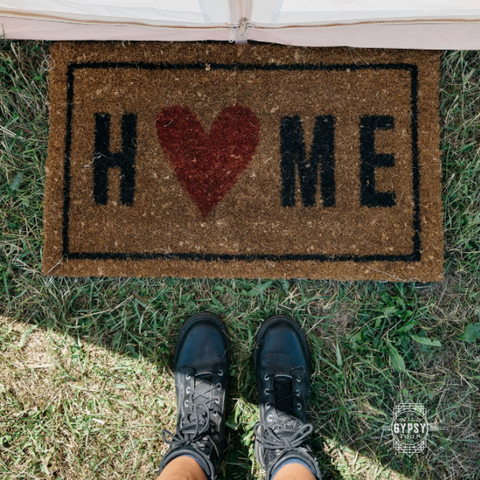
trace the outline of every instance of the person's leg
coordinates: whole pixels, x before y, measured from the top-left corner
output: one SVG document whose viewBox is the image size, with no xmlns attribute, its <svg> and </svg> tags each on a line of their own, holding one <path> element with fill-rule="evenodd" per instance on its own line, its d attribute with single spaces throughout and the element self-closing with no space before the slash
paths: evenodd
<svg viewBox="0 0 480 480">
<path fill-rule="evenodd" d="M 295 480 L 320 480 L 321 474 L 317 462 L 310 447 L 309 439 L 314 427 L 307 422 L 306 408 L 310 379 L 310 374 L 308 348 L 305 336 L 299 326 L 290 317 L 276 316 L 265 321 L 257 334 L 254 361 L 258 385 L 260 420 L 255 426 L 255 453 L 258 461 L 266 471 L 266 480 Z"/>
<path fill-rule="evenodd" d="M 163 469 L 157 480 L 207 480 L 205 472 L 197 461 L 193 458 L 184 454 L 183 456 L 178 457 L 168 463 Z"/>
<path fill-rule="evenodd" d="M 214 478 L 216 469 L 222 461 L 226 445 L 225 434 L 225 403 L 229 371 L 229 350 L 230 346 L 225 325 L 214 315 L 204 313 L 193 316 L 183 326 L 178 339 L 175 353 L 174 372 L 177 400 L 177 425 L 175 434 L 165 430 L 161 433 L 163 438 L 170 446 L 160 465 L 160 480 L 210 480 Z"/>
<path fill-rule="evenodd" d="M 291 463 L 285 462 L 285 465 L 280 467 L 277 471 L 272 477 L 272 479 L 277 480 L 315 480 L 315 476 L 311 470 L 304 463 L 303 465 L 297 462 L 293 462 Z"/>
</svg>

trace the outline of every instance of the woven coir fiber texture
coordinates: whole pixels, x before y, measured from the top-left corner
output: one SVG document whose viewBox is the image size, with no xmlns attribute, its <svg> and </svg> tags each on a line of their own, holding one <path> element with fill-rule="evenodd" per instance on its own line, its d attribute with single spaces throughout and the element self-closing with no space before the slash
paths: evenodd
<svg viewBox="0 0 480 480">
<path fill-rule="evenodd" d="M 53 45 L 50 102 L 50 135 L 45 204 L 45 240 L 43 272 L 51 275 L 92 276 L 264 277 L 441 281 L 443 252 L 438 100 L 439 55 L 435 52 L 296 48 L 266 45 L 180 44 L 60 43 Z"/>
</svg>

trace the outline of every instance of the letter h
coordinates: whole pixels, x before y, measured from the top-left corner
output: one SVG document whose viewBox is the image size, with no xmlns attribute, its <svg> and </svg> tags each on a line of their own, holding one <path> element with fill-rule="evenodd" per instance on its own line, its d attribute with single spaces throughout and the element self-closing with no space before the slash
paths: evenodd
<svg viewBox="0 0 480 480">
<path fill-rule="evenodd" d="M 95 113 L 95 146 L 93 168 L 94 172 L 93 187 L 93 195 L 94 199 L 97 204 L 106 205 L 108 198 L 108 173 L 110 168 L 118 167 L 121 169 L 120 176 L 120 199 L 122 204 L 130 206 L 133 205 L 135 184 L 136 129 L 137 119 L 136 114 L 123 114 L 122 119 L 121 127 L 122 133 L 122 150 L 113 154 L 110 150 L 110 114 Z"/>
</svg>

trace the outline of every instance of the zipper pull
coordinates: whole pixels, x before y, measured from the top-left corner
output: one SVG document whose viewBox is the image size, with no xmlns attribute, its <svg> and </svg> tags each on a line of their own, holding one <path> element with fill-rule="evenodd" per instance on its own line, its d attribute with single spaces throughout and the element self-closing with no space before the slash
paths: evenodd
<svg viewBox="0 0 480 480">
<path fill-rule="evenodd" d="M 237 25 L 231 26 L 229 42 L 238 44 L 247 43 L 247 37 L 250 30 L 254 28 L 254 24 L 249 22 L 247 18 L 243 17 L 239 21 Z"/>
<path fill-rule="evenodd" d="M 241 37 L 248 35 L 247 28 L 248 30 L 248 19 L 244 17 L 241 19 L 240 20 L 238 26 L 238 36 Z"/>
</svg>

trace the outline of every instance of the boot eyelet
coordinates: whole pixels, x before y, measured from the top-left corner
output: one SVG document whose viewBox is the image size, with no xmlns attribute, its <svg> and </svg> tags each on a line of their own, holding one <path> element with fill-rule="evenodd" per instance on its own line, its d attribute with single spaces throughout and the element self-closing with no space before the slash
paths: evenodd
<svg viewBox="0 0 480 480">
<path fill-rule="evenodd" d="M 268 422 L 272 421 L 273 418 L 272 415 L 268 415 L 267 417 L 267 421 L 270 421 Z"/>
<path fill-rule="evenodd" d="M 191 378 L 191 374 L 189 373 L 187 373 L 185 378 L 187 379 L 185 380 L 190 380 Z"/>
<path fill-rule="evenodd" d="M 297 382 L 300 383 L 301 383 L 301 377 L 297 376 L 296 379 Z"/>
<path fill-rule="evenodd" d="M 189 394 L 191 390 L 190 386 L 189 388 L 188 386 L 186 389 L 186 394 Z"/>
<path fill-rule="evenodd" d="M 223 376 L 223 370 L 219 369 L 217 373 L 219 376 Z"/>
<path fill-rule="evenodd" d="M 185 400 L 184 404 L 186 408 L 187 407 L 188 407 L 189 402 L 187 401 L 189 400 Z"/>
<path fill-rule="evenodd" d="M 271 406 L 270 402 L 267 402 L 265 405 L 268 410 Z"/>
<path fill-rule="evenodd" d="M 269 375 L 265 375 L 264 378 L 265 381 L 267 381 L 271 378 L 270 377 Z"/>
<path fill-rule="evenodd" d="M 300 410 L 301 410 L 301 405 L 299 402 L 297 405 L 297 409 Z"/>
<path fill-rule="evenodd" d="M 220 398 L 219 397 L 215 397 L 215 403 L 219 404 L 220 400 Z"/>
<path fill-rule="evenodd" d="M 264 391 L 265 396 L 266 395 L 269 395 L 270 393 L 270 391 L 267 387 Z"/>
<path fill-rule="evenodd" d="M 217 382 L 216 387 L 219 391 L 221 389 L 221 385 L 222 384 L 218 383 Z"/>
<path fill-rule="evenodd" d="M 296 390 L 296 396 L 299 397 L 300 395 L 300 391 L 298 390 Z"/>
</svg>

